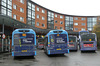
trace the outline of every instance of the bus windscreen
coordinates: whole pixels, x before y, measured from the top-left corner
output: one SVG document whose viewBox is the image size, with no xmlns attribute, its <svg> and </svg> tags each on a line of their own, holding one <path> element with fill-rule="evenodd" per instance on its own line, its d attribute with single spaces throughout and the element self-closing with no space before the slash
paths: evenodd
<svg viewBox="0 0 100 66">
<path fill-rule="evenodd" d="M 69 37 L 69 42 L 76 42 L 76 37 Z"/>
<path fill-rule="evenodd" d="M 53 44 L 63 44 L 67 43 L 67 35 L 65 34 L 54 34 L 50 35 L 50 43 Z"/>
<path fill-rule="evenodd" d="M 14 43 L 15 45 L 18 44 L 16 45 L 21 44 L 34 44 L 34 34 L 25 34 L 27 35 L 21 34 L 15 34 L 14 37 Z"/>
<path fill-rule="evenodd" d="M 95 35 L 93 34 L 86 34 L 81 36 L 83 42 L 84 41 L 95 41 Z"/>
<path fill-rule="evenodd" d="M 37 42 L 44 42 L 44 39 L 42 38 L 37 40 L 39 41 Z"/>
<path fill-rule="evenodd" d="M 80 32 L 80 35 L 84 34 L 88 34 L 88 32 Z"/>
</svg>

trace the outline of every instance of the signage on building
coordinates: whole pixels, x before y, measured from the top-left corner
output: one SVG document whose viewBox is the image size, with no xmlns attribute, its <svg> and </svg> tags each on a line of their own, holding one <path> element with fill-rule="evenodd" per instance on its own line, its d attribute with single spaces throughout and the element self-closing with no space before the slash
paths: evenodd
<svg viewBox="0 0 100 66">
<path fill-rule="evenodd" d="M 2 37 L 4 40 L 6 38 L 5 34 L 3 34 Z"/>
</svg>

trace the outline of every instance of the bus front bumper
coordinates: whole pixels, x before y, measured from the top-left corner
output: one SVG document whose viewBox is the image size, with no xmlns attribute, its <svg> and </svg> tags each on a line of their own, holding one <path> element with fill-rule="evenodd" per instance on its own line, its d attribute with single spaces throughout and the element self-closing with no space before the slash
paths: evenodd
<svg viewBox="0 0 100 66">
<path fill-rule="evenodd" d="M 69 49 L 65 49 L 67 50 L 48 50 L 48 55 L 53 54 L 60 54 L 69 53 Z"/>
<path fill-rule="evenodd" d="M 78 48 L 76 47 L 69 47 L 69 50 L 78 50 Z"/>
<path fill-rule="evenodd" d="M 32 52 L 12 52 L 12 56 L 36 56 L 36 51 Z"/>
<path fill-rule="evenodd" d="M 95 47 L 91 48 L 82 48 L 79 50 L 84 51 L 96 51 L 98 49 Z"/>
</svg>

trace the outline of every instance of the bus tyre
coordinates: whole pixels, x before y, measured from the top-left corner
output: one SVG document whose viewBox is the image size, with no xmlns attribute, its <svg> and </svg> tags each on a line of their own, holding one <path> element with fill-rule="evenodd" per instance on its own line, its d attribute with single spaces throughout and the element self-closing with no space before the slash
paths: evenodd
<svg viewBox="0 0 100 66">
<path fill-rule="evenodd" d="M 64 52 L 63 54 L 60 55 L 64 56 Z"/>
<path fill-rule="evenodd" d="M 16 56 L 14 56 L 13 59 L 16 59 Z"/>
<path fill-rule="evenodd" d="M 80 52 L 83 53 L 83 51 Z"/>
<path fill-rule="evenodd" d="M 44 53 L 46 53 L 46 50 L 44 48 Z"/>
<path fill-rule="evenodd" d="M 95 50 L 92 51 L 95 53 Z"/>
<path fill-rule="evenodd" d="M 76 53 L 78 51 L 76 48 Z"/>
</svg>

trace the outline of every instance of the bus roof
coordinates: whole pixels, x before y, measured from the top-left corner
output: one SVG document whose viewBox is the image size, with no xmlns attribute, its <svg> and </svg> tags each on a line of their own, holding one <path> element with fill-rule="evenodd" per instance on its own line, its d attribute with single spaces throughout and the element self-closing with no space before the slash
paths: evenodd
<svg viewBox="0 0 100 66">
<path fill-rule="evenodd" d="M 88 31 L 78 31 L 81 32 L 90 32 Z"/>
<path fill-rule="evenodd" d="M 26 28 L 26 29 L 25 28 L 23 29 L 16 29 L 12 32 L 15 33 L 15 32 L 18 33 L 19 31 L 19 30 L 29 30 L 29 32 L 34 33 L 36 32 L 32 29 L 30 29 Z"/>
<path fill-rule="evenodd" d="M 49 34 L 54 34 L 58 32 L 56 31 L 62 31 L 60 32 L 68 34 L 68 32 L 64 30 L 50 30 L 46 35 L 45 37 L 48 37 Z"/>
<path fill-rule="evenodd" d="M 74 35 L 75 36 L 72 35 L 69 35 L 69 37 L 78 37 Z"/>
<path fill-rule="evenodd" d="M 94 33 L 87 33 L 89 34 L 84 34 L 80 36 L 91 34 L 91 35 L 95 35 L 96 37 L 96 34 Z"/>
<path fill-rule="evenodd" d="M 16 29 L 13 31 L 24 30 L 30 30 L 35 31 L 33 29 L 23 28 L 21 29 Z"/>
</svg>

